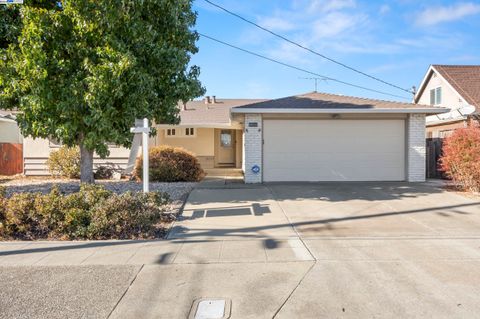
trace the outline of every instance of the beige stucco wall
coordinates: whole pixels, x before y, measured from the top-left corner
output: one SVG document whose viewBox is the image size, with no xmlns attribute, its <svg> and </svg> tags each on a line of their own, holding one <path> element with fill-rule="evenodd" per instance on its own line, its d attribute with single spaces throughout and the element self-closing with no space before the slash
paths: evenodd
<svg viewBox="0 0 480 319">
<path fill-rule="evenodd" d="M 168 145 L 178 147 L 182 147 L 195 154 L 198 156 L 214 156 L 215 152 L 214 141 L 214 135 L 215 129 L 211 128 L 196 128 L 196 136 L 190 137 L 165 137 L 165 129 L 157 128 L 157 134 L 156 145 Z M 185 128 L 177 128 L 175 129 L 181 130 Z"/>
<path fill-rule="evenodd" d="M 0 143 L 10 143 L 21 144 L 22 142 L 22 137 L 19 129 L 17 125 L 14 121 L 2 120 L 0 120 Z"/>
</svg>

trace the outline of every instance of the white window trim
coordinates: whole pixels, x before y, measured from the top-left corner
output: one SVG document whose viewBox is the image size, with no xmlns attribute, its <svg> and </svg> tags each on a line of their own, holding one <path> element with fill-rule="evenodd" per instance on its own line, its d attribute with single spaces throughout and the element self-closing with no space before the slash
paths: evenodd
<svg viewBox="0 0 480 319">
<path fill-rule="evenodd" d="M 197 136 L 197 128 L 191 127 L 185 127 L 183 128 L 183 132 L 184 136 L 183 137 L 189 138 L 193 138 Z M 193 135 L 187 135 L 186 132 L 187 128 L 189 130 L 193 129 Z"/>
<path fill-rule="evenodd" d="M 165 128 L 164 130 L 164 134 L 165 138 L 195 138 L 197 135 L 197 128 L 193 127 L 173 127 L 175 128 Z M 193 129 L 193 135 L 187 135 L 186 133 L 186 129 Z M 168 130 L 172 130 L 173 129 L 175 130 L 175 135 L 169 135 L 167 134 Z"/>
<path fill-rule="evenodd" d="M 438 106 L 442 104 L 443 96 L 442 98 L 443 93 L 443 89 L 442 86 L 438 86 L 429 90 L 429 95 L 430 93 L 429 100 L 430 98 L 432 89 L 434 92 L 434 103 L 431 105 L 436 106 Z M 439 103 L 437 103 L 438 98 L 437 97 L 437 91 L 440 87 L 440 98 L 441 102 Z"/>
</svg>

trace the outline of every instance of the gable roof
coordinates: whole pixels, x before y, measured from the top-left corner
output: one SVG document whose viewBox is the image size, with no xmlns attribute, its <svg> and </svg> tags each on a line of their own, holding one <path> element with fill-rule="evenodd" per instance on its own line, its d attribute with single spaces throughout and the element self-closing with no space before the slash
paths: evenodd
<svg viewBox="0 0 480 319">
<path fill-rule="evenodd" d="M 264 101 L 264 99 L 219 99 L 217 98 L 215 103 L 206 104 L 204 100 L 197 100 L 186 102 L 186 109 L 181 103 L 179 104 L 180 112 L 181 126 L 191 126 L 214 127 L 225 127 L 230 125 L 230 111 L 232 107 L 243 106 L 253 103 Z"/>
<path fill-rule="evenodd" d="M 470 105 L 475 106 L 480 111 L 480 65 L 432 65 L 434 69 L 438 71 L 450 84 Z"/>
<path fill-rule="evenodd" d="M 418 102 L 434 72 L 444 79 L 453 91 L 457 93 L 459 97 L 464 99 L 469 104 L 475 107 L 478 113 L 480 110 L 480 65 L 443 65 L 435 64 L 430 66 L 421 83 L 413 101 Z"/>
<path fill-rule="evenodd" d="M 283 113 L 292 112 L 315 113 L 329 113 L 333 112 L 338 113 L 442 113 L 448 111 L 448 109 L 410 103 L 406 103 L 364 98 L 324 93 L 311 92 L 305 94 L 266 101 L 233 108 L 231 112 L 238 113 L 246 113 L 250 112 L 254 113 L 277 112 Z"/>
</svg>

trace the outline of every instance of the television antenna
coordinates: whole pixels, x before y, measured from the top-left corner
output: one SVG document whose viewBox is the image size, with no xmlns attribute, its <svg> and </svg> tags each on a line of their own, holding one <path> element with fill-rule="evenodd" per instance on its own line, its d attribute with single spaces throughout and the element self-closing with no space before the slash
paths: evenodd
<svg viewBox="0 0 480 319">
<path fill-rule="evenodd" d="M 319 92 L 317 91 L 318 85 L 318 81 L 320 80 L 327 81 L 327 79 L 322 77 L 300 77 L 300 79 L 309 80 L 314 80 L 314 85 L 315 89 L 314 92 Z"/>
</svg>

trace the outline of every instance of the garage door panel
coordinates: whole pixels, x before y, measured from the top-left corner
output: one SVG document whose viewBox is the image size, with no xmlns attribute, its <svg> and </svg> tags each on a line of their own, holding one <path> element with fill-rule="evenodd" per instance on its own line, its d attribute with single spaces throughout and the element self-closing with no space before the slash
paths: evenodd
<svg viewBox="0 0 480 319">
<path fill-rule="evenodd" d="M 405 179 L 405 147 L 404 120 L 264 120 L 264 181 L 349 181 L 401 180 Z"/>
</svg>

